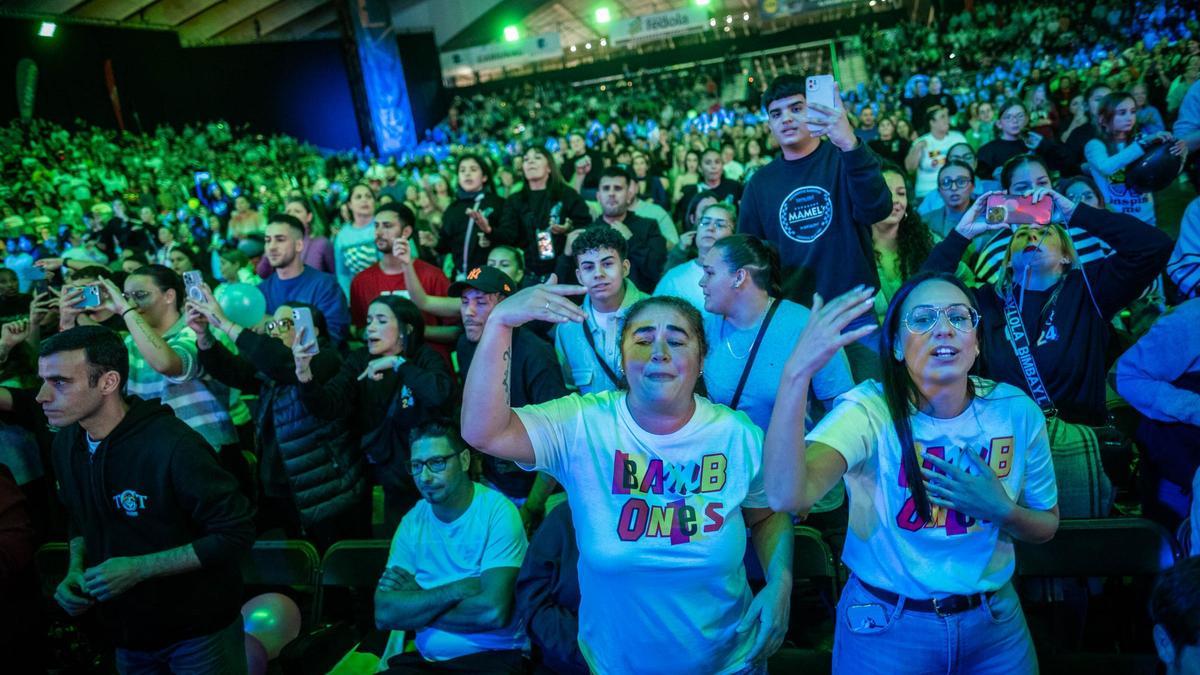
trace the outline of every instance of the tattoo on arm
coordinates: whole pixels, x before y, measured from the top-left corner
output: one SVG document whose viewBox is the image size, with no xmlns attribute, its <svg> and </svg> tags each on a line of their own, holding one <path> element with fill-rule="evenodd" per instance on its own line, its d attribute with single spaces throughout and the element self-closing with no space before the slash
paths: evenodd
<svg viewBox="0 0 1200 675">
<path fill-rule="evenodd" d="M 506 407 L 510 407 L 511 405 L 510 382 L 509 381 L 511 368 L 511 345 L 504 353 L 502 357 L 504 368 L 503 385 L 505 396 L 505 403 Z"/>
</svg>

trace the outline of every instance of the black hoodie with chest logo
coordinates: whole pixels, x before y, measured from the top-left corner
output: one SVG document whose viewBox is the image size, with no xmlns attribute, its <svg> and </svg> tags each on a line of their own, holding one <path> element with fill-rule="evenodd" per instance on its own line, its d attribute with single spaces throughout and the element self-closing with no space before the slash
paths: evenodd
<svg viewBox="0 0 1200 675">
<path fill-rule="evenodd" d="M 236 479 L 222 468 L 205 440 L 158 401 L 130 397 L 128 414 L 91 453 L 82 427 L 75 423 L 59 431 L 54 441 L 52 455 L 60 497 L 69 513 L 71 537 L 83 536 L 86 545 L 85 570 L 114 557 L 142 556 L 192 544 L 202 566 L 199 570 L 149 579 L 111 600 L 93 606 L 116 647 L 138 650 L 160 649 L 180 641 L 217 632 L 239 617 L 242 589 L 239 560 L 254 542 L 253 507 L 239 491 Z"/>
</svg>

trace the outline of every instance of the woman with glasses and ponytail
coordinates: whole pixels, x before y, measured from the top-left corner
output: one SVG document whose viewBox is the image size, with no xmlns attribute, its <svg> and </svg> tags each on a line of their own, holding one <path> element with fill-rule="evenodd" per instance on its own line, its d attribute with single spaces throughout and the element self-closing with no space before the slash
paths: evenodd
<svg viewBox="0 0 1200 675">
<path fill-rule="evenodd" d="M 991 230 L 1003 230 L 1007 240 L 998 281 L 979 287 L 986 377 L 1023 389 L 1046 413 L 1059 482 L 1064 517 L 1097 517 L 1106 515 L 1111 503 L 1111 486 L 1106 476 L 1124 475 L 1129 462 L 1124 454 L 1102 455 L 1100 442 L 1116 433 L 1108 423 L 1105 388 L 1111 319 L 1140 295 L 1164 269 L 1174 245 L 1166 234 L 1145 225 L 1132 216 L 1079 204 L 1049 187 L 1044 169 L 1036 159 L 1017 157 L 1004 170 L 1022 182 L 1036 173 L 1040 180 L 1016 194 L 1028 194 L 1035 205 L 1048 198 L 1053 205 L 1049 225 L 1011 225 L 1005 222 L 984 222 L 986 194 L 974 203 L 947 238 L 935 246 L 923 270 L 948 273 L 954 270 L 971 240 Z M 1075 232 L 1104 241 L 1114 253 L 1081 263 L 1071 236 Z"/>
<path fill-rule="evenodd" d="M 882 382 L 865 381 L 841 397 L 833 410 L 805 437 L 801 425 L 812 378 L 840 347 L 875 327 L 842 333 L 852 320 L 872 309 L 874 289 L 856 289 L 826 304 L 816 297 L 811 318 L 784 367 L 764 450 L 765 489 L 772 509 L 804 512 L 843 478 L 849 501 L 849 523 L 842 560 L 853 572 L 837 606 L 833 673 L 894 673 L 901 662 L 905 672 L 950 672 L 980 674 L 1037 673 L 1035 650 L 1011 578 L 1015 569 L 1013 539 L 1043 543 L 1053 537 L 1058 525 L 1057 494 L 1044 418 L 1036 405 L 1017 388 L 970 375 L 981 352 L 980 309 L 968 288 L 951 274 L 921 273 L 905 282 L 891 300 L 882 328 Z"/>
</svg>

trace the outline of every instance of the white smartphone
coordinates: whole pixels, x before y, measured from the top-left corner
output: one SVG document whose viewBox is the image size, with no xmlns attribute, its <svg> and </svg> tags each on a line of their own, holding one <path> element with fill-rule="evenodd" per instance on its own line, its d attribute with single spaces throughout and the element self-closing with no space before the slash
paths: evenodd
<svg viewBox="0 0 1200 675">
<path fill-rule="evenodd" d="M 835 98 L 834 87 L 835 83 L 833 75 L 821 75 L 811 76 L 807 78 L 806 89 L 806 102 L 810 104 L 815 103 L 832 109 L 835 105 Z"/>
<path fill-rule="evenodd" d="M 182 273 L 187 297 L 197 302 L 203 302 L 204 296 L 201 287 L 203 283 L 203 279 L 200 271 L 194 270 Z"/>
<path fill-rule="evenodd" d="M 311 350 L 315 355 L 319 351 L 315 336 L 315 332 L 312 313 L 310 309 L 306 307 L 297 307 L 292 309 L 293 329 L 295 335 L 299 335 L 301 328 L 304 328 L 304 337 L 307 342 L 313 346 Z"/>
</svg>

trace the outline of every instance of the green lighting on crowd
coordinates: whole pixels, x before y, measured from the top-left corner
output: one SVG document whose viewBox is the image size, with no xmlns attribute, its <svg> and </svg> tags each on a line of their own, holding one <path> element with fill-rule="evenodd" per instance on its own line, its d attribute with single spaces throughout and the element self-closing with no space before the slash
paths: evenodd
<svg viewBox="0 0 1200 675">
<path fill-rule="evenodd" d="M 511 25 L 504 28 L 503 33 L 505 41 L 510 42 L 516 41 L 521 37 L 517 26 Z"/>
<path fill-rule="evenodd" d="M 57 27 L 56 23 L 52 22 L 42 22 L 39 29 L 38 34 L 40 37 L 47 38 L 53 37 L 56 31 Z"/>
</svg>

